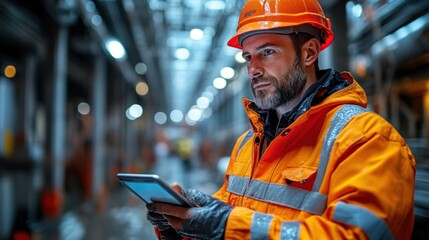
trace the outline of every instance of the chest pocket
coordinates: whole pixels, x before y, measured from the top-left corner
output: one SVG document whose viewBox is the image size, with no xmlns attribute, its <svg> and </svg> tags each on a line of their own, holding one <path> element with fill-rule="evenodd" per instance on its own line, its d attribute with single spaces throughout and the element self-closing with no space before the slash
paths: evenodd
<svg viewBox="0 0 429 240">
<path fill-rule="evenodd" d="M 301 189 L 309 191 L 312 189 L 315 181 L 317 171 L 317 167 L 300 166 L 302 167 L 288 167 L 284 170 L 282 172 L 282 176 L 284 179 L 284 183 L 290 186 Z"/>
</svg>

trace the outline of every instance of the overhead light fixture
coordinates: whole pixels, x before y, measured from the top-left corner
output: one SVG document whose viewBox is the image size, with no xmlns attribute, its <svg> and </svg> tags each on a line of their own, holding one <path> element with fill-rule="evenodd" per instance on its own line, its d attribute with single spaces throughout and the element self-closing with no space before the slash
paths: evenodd
<svg viewBox="0 0 429 240">
<path fill-rule="evenodd" d="M 184 48 L 179 48 L 175 50 L 174 55 L 177 59 L 184 60 L 188 59 L 190 55 L 190 53 L 188 49 Z"/>
<path fill-rule="evenodd" d="M 225 7 L 225 2 L 220 0 L 210 0 L 205 3 L 205 7 L 210 10 L 223 10 Z"/>
<path fill-rule="evenodd" d="M 82 102 L 78 104 L 77 108 L 78 112 L 82 115 L 87 115 L 89 114 L 91 109 L 89 104 L 85 102 Z"/>
<path fill-rule="evenodd" d="M 143 108 L 139 105 L 138 104 L 134 104 L 126 110 L 126 117 L 130 120 L 134 120 L 142 116 L 143 112 Z"/>
<path fill-rule="evenodd" d="M 178 122 L 182 121 L 183 117 L 183 115 L 182 111 L 176 109 L 176 110 L 171 111 L 170 115 L 170 119 L 174 122 L 178 123 Z"/>
<path fill-rule="evenodd" d="M 221 69 L 220 73 L 221 77 L 223 77 L 225 79 L 231 79 L 233 78 L 235 74 L 235 70 L 233 68 L 229 67 L 225 67 Z"/>
<path fill-rule="evenodd" d="M 347 5 L 348 8 L 351 9 L 351 13 L 352 13 L 354 17 L 359 18 L 362 16 L 363 12 L 364 12 L 363 7 L 362 5 L 358 3 L 359 4 L 355 4 L 352 2 L 348 2 Z"/>
<path fill-rule="evenodd" d="M 94 15 L 93 17 L 92 15 L 91 22 L 94 26 L 98 26 L 102 24 L 102 20 L 101 16 L 97 15 Z"/>
<path fill-rule="evenodd" d="M 194 107 L 188 112 L 187 116 L 190 120 L 195 121 L 195 122 L 200 120 L 202 116 L 203 111 L 200 109 L 196 107 Z"/>
<path fill-rule="evenodd" d="M 216 78 L 213 81 L 213 86 L 217 89 L 222 89 L 226 87 L 227 83 L 225 79 L 220 77 Z"/>
<path fill-rule="evenodd" d="M 117 40 L 113 39 L 111 39 L 107 41 L 105 45 L 108 51 L 114 59 L 121 60 L 125 59 L 126 55 L 126 53 L 125 49 L 121 43 Z"/>
<path fill-rule="evenodd" d="M 16 70 L 15 66 L 11 65 L 9 65 L 5 67 L 4 71 L 4 75 L 8 78 L 12 78 L 16 76 Z"/>
<path fill-rule="evenodd" d="M 236 53 L 235 56 L 235 61 L 238 63 L 244 63 L 245 61 L 245 60 L 242 55 L 242 51 L 240 51 Z"/>
<path fill-rule="evenodd" d="M 202 96 L 198 98 L 197 101 L 197 106 L 201 109 L 205 109 L 209 106 L 210 102 L 210 99 L 208 97 Z"/>
<path fill-rule="evenodd" d="M 147 83 L 143 82 L 139 82 L 138 84 L 137 82 L 135 89 L 137 94 L 141 96 L 146 96 L 149 91 L 149 87 Z"/>
<path fill-rule="evenodd" d="M 163 112 L 157 112 L 154 117 L 155 122 L 161 125 L 166 123 L 167 121 L 167 115 Z"/>
<path fill-rule="evenodd" d="M 204 38 L 204 33 L 201 29 L 195 28 L 190 31 L 190 35 L 191 39 L 196 40 L 200 40 Z"/>
<path fill-rule="evenodd" d="M 138 62 L 135 66 L 135 69 L 136 73 L 141 74 L 139 75 L 144 75 L 147 71 L 147 65 L 141 62 L 139 64 Z"/>
</svg>

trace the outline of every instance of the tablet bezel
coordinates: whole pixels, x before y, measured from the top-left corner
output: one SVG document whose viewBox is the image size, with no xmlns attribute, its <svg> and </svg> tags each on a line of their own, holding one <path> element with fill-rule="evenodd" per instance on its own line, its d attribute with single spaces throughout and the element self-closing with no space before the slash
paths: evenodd
<svg viewBox="0 0 429 240">
<path fill-rule="evenodd" d="M 132 192 L 142 200 L 146 203 L 158 202 L 162 202 L 175 205 L 186 207 L 190 207 L 190 205 L 186 199 L 181 195 L 174 190 L 167 184 L 156 174 L 139 174 L 121 173 L 117 173 L 117 179 Z M 169 201 L 157 201 L 151 200 L 158 196 L 143 196 L 131 186 L 126 182 L 140 183 L 142 184 L 147 183 L 151 183 L 151 184 L 155 183 L 170 197 Z"/>
</svg>

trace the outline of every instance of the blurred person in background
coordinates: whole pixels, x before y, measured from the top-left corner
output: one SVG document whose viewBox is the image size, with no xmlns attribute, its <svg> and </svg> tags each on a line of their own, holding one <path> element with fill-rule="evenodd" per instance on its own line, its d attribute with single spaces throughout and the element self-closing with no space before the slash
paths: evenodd
<svg viewBox="0 0 429 240">
<path fill-rule="evenodd" d="M 178 140 L 176 144 L 176 152 L 178 156 L 181 160 L 183 168 L 185 173 L 189 173 L 192 169 L 192 164 L 191 160 L 193 153 L 193 145 L 192 140 L 188 137 L 183 137 Z"/>
<path fill-rule="evenodd" d="M 251 124 L 251 129 L 239 137 L 232 152 L 224 183 L 217 193 L 211 196 L 194 189 L 182 189 L 176 183 L 172 186 L 187 198 L 194 207 L 186 208 L 160 203 L 148 204 L 148 219 L 153 224 L 160 239 L 179 239 L 183 238 L 206 239 L 411 239 L 414 217 L 414 198 L 415 160 L 407 144 L 393 126 L 377 114 L 366 109 L 367 99 L 364 90 L 348 72 L 339 72 L 333 69 L 318 69 L 318 54 L 332 43 L 334 37 L 329 20 L 317 0 L 248 0 L 242 10 L 235 35 L 228 41 L 228 45 L 243 50 L 242 54 L 247 63 L 248 73 L 255 100 L 243 99 L 244 107 Z"/>
</svg>

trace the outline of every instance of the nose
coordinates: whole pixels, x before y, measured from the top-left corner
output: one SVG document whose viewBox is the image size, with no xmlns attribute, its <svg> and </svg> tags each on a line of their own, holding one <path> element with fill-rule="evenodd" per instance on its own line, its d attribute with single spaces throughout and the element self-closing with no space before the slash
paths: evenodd
<svg viewBox="0 0 429 240">
<path fill-rule="evenodd" d="M 259 77 L 263 75 L 263 68 L 259 62 L 255 59 L 253 59 L 248 62 L 248 74 L 251 79 L 254 78 Z"/>
</svg>

